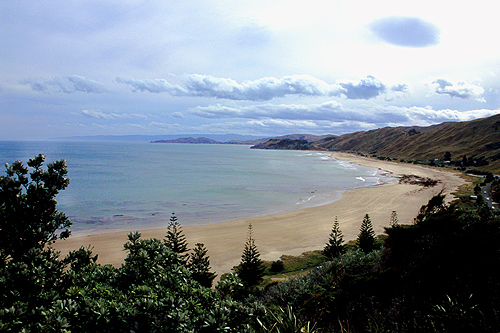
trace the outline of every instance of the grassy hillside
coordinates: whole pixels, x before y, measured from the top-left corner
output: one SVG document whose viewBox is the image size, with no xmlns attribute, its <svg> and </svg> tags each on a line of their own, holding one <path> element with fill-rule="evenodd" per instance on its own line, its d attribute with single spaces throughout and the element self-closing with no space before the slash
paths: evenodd
<svg viewBox="0 0 500 333">
<path fill-rule="evenodd" d="M 467 122 L 447 123 L 431 127 L 408 127 L 386 128 L 363 132 L 358 132 L 330 138 L 314 142 L 317 147 L 332 150 L 350 151 L 394 158 L 416 160 L 426 160 L 443 159 L 446 152 L 451 153 L 451 159 L 457 161 L 462 160 L 464 156 L 472 158 L 476 161 L 482 159 L 487 161 L 489 165 L 477 166 L 478 169 L 500 173 L 500 115 L 489 117 Z"/>
</svg>

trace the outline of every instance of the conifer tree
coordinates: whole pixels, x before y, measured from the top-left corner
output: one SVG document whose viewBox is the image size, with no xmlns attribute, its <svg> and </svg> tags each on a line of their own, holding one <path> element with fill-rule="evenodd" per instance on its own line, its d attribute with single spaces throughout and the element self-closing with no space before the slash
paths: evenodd
<svg viewBox="0 0 500 333">
<path fill-rule="evenodd" d="M 192 253 L 189 257 L 188 267 L 191 273 L 193 278 L 197 281 L 203 286 L 209 288 L 212 286 L 213 279 L 216 277 L 216 273 L 210 272 L 210 265 L 209 256 L 206 255 L 208 251 L 205 247 L 203 243 L 196 243 Z"/>
<path fill-rule="evenodd" d="M 181 226 L 174 212 L 171 216 L 170 221 L 167 227 L 167 233 L 165 238 L 164 243 L 176 253 L 177 253 L 179 257 L 181 262 L 184 266 L 187 265 L 188 257 L 188 251 L 186 238 L 184 234 Z"/>
<path fill-rule="evenodd" d="M 375 249 L 375 233 L 373 229 L 372 223 L 368 214 L 367 213 L 364 217 L 360 228 L 360 232 L 357 239 L 357 244 L 360 249 L 365 253 L 369 253 Z"/>
<path fill-rule="evenodd" d="M 328 243 L 325 246 L 322 252 L 324 255 L 332 259 L 337 257 L 344 252 L 343 235 L 340 229 L 339 221 L 336 216 L 334 222 Z"/>
<path fill-rule="evenodd" d="M 253 229 L 252 224 L 249 223 L 247 240 L 243 251 L 241 261 L 237 269 L 238 275 L 243 282 L 247 286 L 254 286 L 258 284 L 263 276 L 264 268 L 262 261 L 260 259 L 260 254 L 257 249 L 253 233 Z"/>
</svg>

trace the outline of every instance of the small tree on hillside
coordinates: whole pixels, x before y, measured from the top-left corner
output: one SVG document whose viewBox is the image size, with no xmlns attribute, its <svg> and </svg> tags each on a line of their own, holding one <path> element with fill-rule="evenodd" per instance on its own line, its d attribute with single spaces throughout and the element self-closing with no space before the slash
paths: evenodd
<svg viewBox="0 0 500 333">
<path fill-rule="evenodd" d="M 441 192 L 432 197 L 428 202 L 428 204 L 426 205 L 421 206 L 419 213 L 415 219 L 414 218 L 414 223 L 418 223 L 423 221 L 430 216 L 443 210 L 446 208 L 445 199 L 445 195 L 442 190 Z"/>
<path fill-rule="evenodd" d="M 451 159 L 452 157 L 450 152 L 448 151 L 446 151 L 443 157 L 443 160 L 446 161 L 451 161 Z"/>
<path fill-rule="evenodd" d="M 360 249 L 365 253 L 369 253 L 375 249 L 375 233 L 373 229 L 372 223 L 368 214 L 367 213 L 364 217 L 360 228 L 360 232 L 357 239 L 357 244 Z"/>
<path fill-rule="evenodd" d="M 189 257 L 188 268 L 192 274 L 192 277 L 197 281 L 203 286 L 209 288 L 212 286 L 213 279 L 216 277 L 216 273 L 210 272 L 210 265 L 209 256 L 206 255 L 208 251 L 205 247 L 203 243 L 196 243 L 192 253 Z"/>
<path fill-rule="evenodd" d="M 336 216 L 334 222 L 328 243 L 325 246 L 322 252 L 322 254 L 332 259 L 337 257 L 344 252 L 343 235 L 340 229 L 339 221 Z"/>
<path fill-rule="evenodd" d="M 474 186 L 474 191 L 475 195 L 480 195 L 481 193 L 481 186 L 480 188 L 479 184 L 476 184 L 475 188 Z"/>
<path fill-rule="evenodd" d="M 256 247 L 253 233 L 253 229 L 252 224 L 249 224 L 248 231 L 248 235 L 242 255 L 241 261 L 239 265 L 236 270 L 240 278 L 246 286 L 254 286 L 258 284 L 263 276 L 264 268 L 262 261 L 260 259 L 260 254 Z"/>
<path fill-rule="evenodd" d="M 173 212 L 170 218 L 170 221 L 167 227 L 167 233 L 164 242 L 167 246 L 171 248 L 174 252 L 178 254 L 181 262 L 184 266 L 187 264 L 188 256 L 188 251 L 186 238 L 175 214 Z"/>
</svg>

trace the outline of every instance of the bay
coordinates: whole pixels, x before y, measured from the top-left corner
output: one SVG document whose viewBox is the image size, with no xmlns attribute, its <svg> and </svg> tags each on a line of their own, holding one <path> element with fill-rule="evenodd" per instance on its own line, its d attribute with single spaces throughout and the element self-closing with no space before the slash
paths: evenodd
<svg viewBox="0 0 500 333">
<path fill-rule="evenodd" d="M 155 144 L 144 142 L 49 142 L 2 141 L 0 145 L 0 163 L 11 163 L 16 160 L 26 161 L 40 153 L 46 154 L 46 162 L 62 159 L 66 159 L 69 171 L 70 185 L 57 196 L 59 210 L 65 212 L 73 221 L 73 235 L 122 230 L 141 230 L 149 228 L 165 227 L 172 213 L 175 213 L 182 225 L 206 224 L 277 213 L 324 204 L 338 199 L 343 191 L 359 187 L 374 186 L 391 181 L 381 170 L 356 165 L 331 158 L 327 152 L 263 150 L 249 149 L 249 146 L 230 145 Z"/>
</svg>

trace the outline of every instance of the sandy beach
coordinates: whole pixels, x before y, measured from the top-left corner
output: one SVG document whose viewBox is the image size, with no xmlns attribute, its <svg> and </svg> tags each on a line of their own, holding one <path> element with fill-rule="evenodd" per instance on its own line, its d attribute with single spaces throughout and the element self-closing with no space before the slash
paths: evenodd
<svg viewBox="0 0 500 333">
<path fill-rule="evenodd" d="M 212 268 L 219 276 L 230 271 L 232 267 L 239 263 L 246 238 L 248 225 L 252 222 L 257 246 L 263 260 L 278 260 L 282 254 L 298 255 L 306 251 L 322 249 L 328 238 L 335 216 L 338 218 L 345 240 L 356 239 L 364 215 L 369 214 L 377 234 L 383 233 L 383 228 L 389 224 L 391 212 L 396 210 L 400 223 L 411 223 L 422 205 L 426 204 L 431 197 L 444 189 L 449 202 L 452 198 L 450 194 L 466 181 L 458 173 L 410 164 L 383 161 L 345 153 L 332 153 L 333 157 L 361 165 L 379 168 L 395 175 L 413 175 L 440 180 L 438 186 L 427 188 L 417 185 L 400 184 L 396 183 L 347 191 L 335 202 L 321 206 L 302 209 L 284 213 L 206 225 L 192 226 L 182 226 L 190 247 L 199 242 L 204 243 L 208 250 Z M 93 252 L 99 254 L 98 263 L 120 266 L 126 255 L 122 245 L 127 241 L 128 231 L 77 236 L 72 236 L 68 239 L 56 242 L 53 247 L 63 255 L 82 246 L 93 246 Z M 166 229 L 139 230 L 144 238 L 164 238 Z"/>
</svg>

